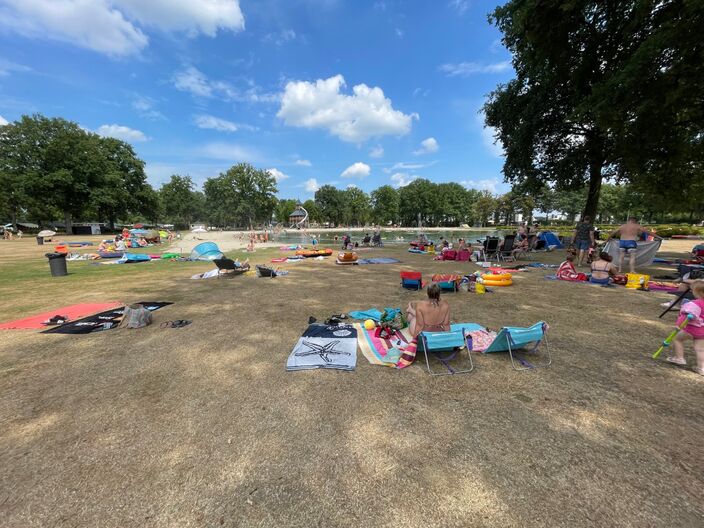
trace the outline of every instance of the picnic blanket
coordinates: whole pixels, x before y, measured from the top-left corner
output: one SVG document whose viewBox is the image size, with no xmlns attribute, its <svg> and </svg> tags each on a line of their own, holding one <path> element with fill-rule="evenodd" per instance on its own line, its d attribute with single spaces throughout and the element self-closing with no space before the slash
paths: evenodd
<svg viewBox="0 0 704 528">
<path fill-rule="evenodd" d="M 66 323 L 62 325 L 51 328 L 40 333 L 46 334 L 48 333 L 71 334 L 88 334 L 94 332 L 117 328 L 125 310 L 124 305 L 118 308 L 101 312 L 94 315 Z M 170 302 L 147 301 L 136 303 L 151 311 L 155 311 L 165 306 L 174 304 Z"/>
<path fill-rule="evenodd" d="M 387 264 L 398 263 L 401 261 L 394 258 L 380 257 L 375 258 L 361 259 L 357 259 L 357 264 L 361 265 L 372 264 Z"/>
<path fill-rule="evenodd" d="M 0 324 L 0 329 L 38 329 L 47 328 L 42 323 L 58 315 L 65 316 L 72 320 L 81 318 L 92 314 L 121 306 L 120 302 L 110 302 L 106 303 L 78 304 L 63 307 L 29 317 Z"/>
<path fill-rule="evenodd" d="M 323 369 L 354 370 L 356 366 L 356 355 L 358 330 L 352 325 L 327 325 L 313 322 L 306 330 L 297 342 L 287 360 L 286 371 L 292 371 L 316 369 Z"/>
</svg>

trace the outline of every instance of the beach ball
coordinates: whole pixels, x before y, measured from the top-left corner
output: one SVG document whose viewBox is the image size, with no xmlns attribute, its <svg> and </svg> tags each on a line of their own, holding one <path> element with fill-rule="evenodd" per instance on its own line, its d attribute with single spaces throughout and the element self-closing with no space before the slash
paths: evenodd
<svg viewBox="0 0 704 528">
<path fill-rule="evenodd" d="M 364 325 L 365 329 L 370 330 L 374 329 L 376 327 L 376 323 L 372 319 L 368 319 L 364 321 Z"/>
</svg>

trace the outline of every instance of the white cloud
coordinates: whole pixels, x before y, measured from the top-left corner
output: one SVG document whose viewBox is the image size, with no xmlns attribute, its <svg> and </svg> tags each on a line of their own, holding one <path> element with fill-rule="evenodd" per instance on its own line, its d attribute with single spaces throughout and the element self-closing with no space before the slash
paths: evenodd
<svg viewBox="0 0 704 528">
<path fill-rule="evenodd" d="M 23 65 L 1 58 L 0 59 L 0 77 L 8 76 L 12 72 L 29 72 L 33 70 L 30 67 Z M 0 10 L 0 25 L 2 20 L 2 13 Z"/>
<path fill-rule="evenodd" d="M 439 145 L 437 141 L 434 137 L 430 137 L 423 140 L 420 144 L 420 148 L 413 153 L 416 155 L 423 155 L 437 152 L 439 149 Z"/>
<path fill-rule="evenodd" d="M 127 142 L 143 142 L 149 139 L 142 131 L 130 128 L 129 127 L 115 124 L 107 124 L 105 125 L 101 125 L 96 131 L 97 134 L 104 137 L 110 137 Z"/>
<path fill-rule="evenodd" d="M 81 47 L 114 56 L 126 56 L 138 53 L 147 46 L 149 41 L 143 30 L 146 26 L 166 31 L 184 31 L 191 37 L 201 33 L 213 37 L 220 28 L 238 32 L 244 29 L 244 18 L 239 6 L 239 0 L 203 0 L 196 2 L 183 0 L 4 0 L 0 12 L 0 25 L 13 32 L 27 37 L 63 41 Z"/>
<path fill-rule="evenodd" d="M 13 32 L 27 37 L 57 40 L 113 56 L 126 56 L 138 53 L 150 43 L 143 30 L 146 26 L 166 31 L 184 31 L 190 36 L 202 34 L 214 37 L 219 29 L 238 31 L 244 30 L 244 18 L 238 0 L 201 0 L 197 2 L 185 0 L 4 0 L 0 13 L 0 25 Z"/>
<path fill-rule="evenodd" d="M 293 29 L 284 29 L 279 32 L 275 33 L 270 33 L 264 36 L 262 39 L 263 42 L 272 42 L 277 46 L 281 46 L 291 41 L 296 39 L 297 35 Z"/>
<path fill-rule="evenodd" d="M 403 38 L 404 34 L 403 30 L 402 30 L 399 28 L 395 28 L 395 33 L 398 38 Z"/>
<path fill-rule="evenodd" d="M 383 169 L 384 172 L 389 173 L 399 170 L 405 171 L 406 170 L 416 170 L 426 168 L 434 165 L 438 162 L 433 161 L 428 163 L 415 163 L 399 162 L 388 168 Z"/>
<path fill-rule="evenodd" d="M 326 129 L 332 134 L 344 141 L 359 143 L 373 137 L 387 135 L 405 135 L 411 130 L 413 118 L 418 118 L 417 114 L 406 114 L 393 108 L 391 100 L 385 97 L 382 89 L 378 87 L 371 88 L 364 84 L 354 85 L 351 96 L 340 92 L 346 84 L 342 75 L 338 75 L 325 79 L 318 79 L 314 83 L 305 81 L 292 81 L 287 83 L 281 99 L 281 106 L 277 114 L 289 126 Z"/>
<path fill-rule="evenodd" d="M 178 90 L 185 91 L 197 96 L 210 97 L 213 95 L 213 88 L 204 74 L 194 67 L 190 66 L 174 75 L 174 85 Z"/>
<path fill-rule="evenodd" d="M 152 98 L 140 95 L 136 95 L 135 99 L 132 102 L 132 106 L 138 113 L 142 117 L 153 121 L 162 120 L 166 120 L 166 117 L 159 111 L 154 108 L 155 102 Z"/>
<path fill-rule="evenodd" d="M 417 179 L 417 176 L 406 173 L 399 172 L 393 174 L 390 179 L 395 187 L 402 187 L 406 186 L 412 182 L 413 180 Z"/>
<path fill-rule="evenodd" d="M 370 150 L 369 155 L 372 158 L 380 158 L 384 156 L 384 149 L 381 145 L 377 145 Z"/>
<path fill-rule="evenodd" d="M 207 114 L 203 114 L 195 116 L 195 122 L 198 127 L 204 129 L 209 129 L 227 132 L 234 132 L 238 130 L 238 126 L 233 122 Z"/>
<path fill-rule="evenodd" d="M 238 144 L 222 142 L 213 142 L 205 145 L 197 149 L 196 154 L 206 158 L 213 159 L 226 160 L 230 162 L 248 162 L 253 163 L 262 160 L 260 155 L 256 150 Z"/>
<path fill-rule="evenodd" d="M 203 72 L 192 66 L 188 66 L 183 69 L 175 73 L 172 79 L 175 87 L 181 91 L 188 92 L 195 96 L 208 98 L 215 97 L 219 97 L 226 101 L 254 103 L 264 103 L 277 102 L 279 99 L 279 95 L 264 92 L 255 82 L 249 81 L 246 89 L 240 89 L 227 82 L 209 79 Z"/>
<path fill-rule="evenodd" d="M 341 178 L 363 178 L 369 176 L 371 170 L 370 166 L 364 163 L 360 162 L 356 162 L 345 169 L 341 174 Z"/>
<path fill-rule="evenodd" d="M 495 193 L 499 184 L 499 180 L 494 178 L 488 178 L 490 179 L 471 180 L 467 180 L 459 182 L 465 187 L 480 190 L 487 190 L 493 193 Z"/>
<path fill-rule="evenodd" d="M 357 185 L 353 184 L 349 184 L 345 187 L 348 189 L 357 188 L 360 188 Z"/>
<path fill-rule="evenodd" d="M 310 193 L 314 193 L 319 189 L 319 185 L 316 179 L 314 178 L 310 178 L 304 184 L 306 192 Z"/>
<path fill-rule="evenodd" d="M 489 73 L 487 74 L 501 73 L 509 70 L 512 66 L 511 61 L 502 61 L 497 63 L 487 64 L 481 64 L 473 62 L 451 63 L 447 63 L 440 66 L 439 70 L 445 73 L 450 77 L 459 76 L 465 77 L 474 74 Z"/>
<path fill-rule="evenodd" d="M 464 14 L 469 8 L 469 0 L 450 0 L 448 5 L 452 8 L 456 10 L 460 15 Z"/>
<path fill-rule="evenodd" d="M 294 163 L 295 165 L 300 166 L 308 167 L 312 166 L 312 164 L 309 160 L 305 159 L 297 159 Z"/>
<path fill-rule="evenodd" d="M 0 126 L 3 126 L 8 124 L 8 122 L 4 117 L 0 115 Z"/>
<path fill-rule="evenodd" d="M 269 168 L 271 169 L 267 169 L 267 171 L 270 175 L 274 177 L 277 183 L 285 179 L 289 178 L 289 176 L 281 171 L 275 168 Z"/>
</svg>

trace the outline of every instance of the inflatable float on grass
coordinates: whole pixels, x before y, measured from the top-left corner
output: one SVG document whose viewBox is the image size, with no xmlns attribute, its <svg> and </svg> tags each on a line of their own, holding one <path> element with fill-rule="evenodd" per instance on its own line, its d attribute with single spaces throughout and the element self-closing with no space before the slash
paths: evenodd
<svg viewBox="0 0 704 528">
<path fill-rule="evenodd" d="M 504 273 L 500 274 L 484 274 L 481 276 L 483 285 L 491 287 L 493 286 L 500 287 L 510 286 L 513 284 L 512 279 L 512 275 L 509 273 Z"/>
<path fill-rule="evenodd" d="M 356 253 L 352 252 L 342 252 L 338 254 L 336 264 L 347 265 L 356 264 L 359 257 Z"/>
<path fill-rule="evenodd" d="M 305 249 L 297 250 L 295 255 L 302 256 L 308 258 L 320 256 L 328 256 L 332 255 L 333 251 L 334 250 L 327 248 L 324 249 L 310 250 Z"/>
</svg>

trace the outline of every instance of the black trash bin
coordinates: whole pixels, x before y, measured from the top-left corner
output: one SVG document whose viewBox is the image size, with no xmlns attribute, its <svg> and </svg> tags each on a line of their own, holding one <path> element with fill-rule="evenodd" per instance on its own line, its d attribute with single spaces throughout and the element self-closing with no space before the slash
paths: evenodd
<svg viewBox="0 0 704 528">
<path fill-rule="evenodd" d="M 66 254 L 64 253 L 48 253 L 45 255 L 49 260 L 50 270 L 52 276 L 63 276 L 67 275 Z"/>
<path fill-rule="evenodd" d="M 44 243 L 44 238 L 40 236 L 36 236 L 36 240 L 38 245 L 43 245 Z"/>
</svg>

